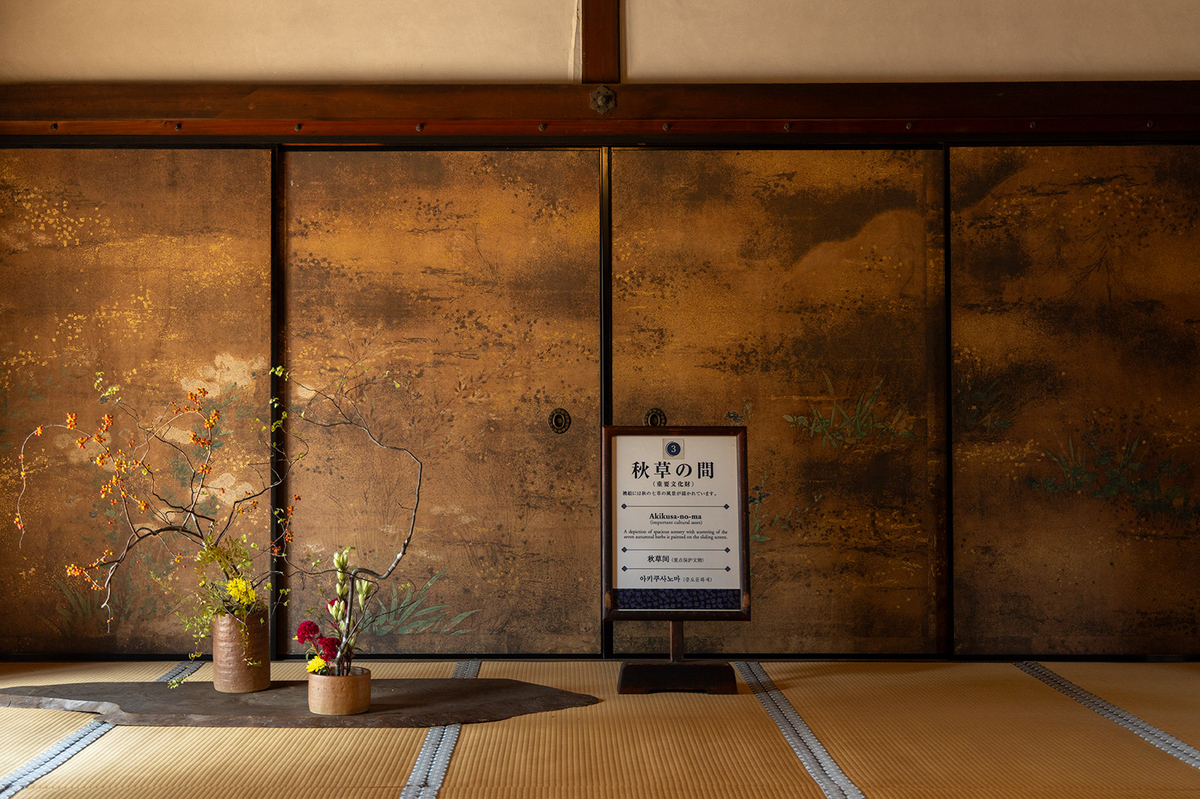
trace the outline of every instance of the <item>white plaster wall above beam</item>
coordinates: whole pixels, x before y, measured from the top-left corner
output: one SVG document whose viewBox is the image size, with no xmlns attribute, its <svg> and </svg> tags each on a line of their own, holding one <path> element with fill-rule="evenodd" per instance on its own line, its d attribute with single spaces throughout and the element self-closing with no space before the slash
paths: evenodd
<svg viewBox="0 0 1200 799">
<path fill-rule="evenodd" d="M 1195 0 L 746 0 L 625 0 L 625 82 L 828 82 L 1042 80 L 1171 80 L 1200 78 L 1200 3 Z"/>
<path fill-rule="evenodd" d="M 576 63 L 578 29 L 576 0 L 202 0 L 0 0 L 0 82 L 93 80 L 343 82 L 532 82 L 565 83 L 578 78 Z"/>
</svg>

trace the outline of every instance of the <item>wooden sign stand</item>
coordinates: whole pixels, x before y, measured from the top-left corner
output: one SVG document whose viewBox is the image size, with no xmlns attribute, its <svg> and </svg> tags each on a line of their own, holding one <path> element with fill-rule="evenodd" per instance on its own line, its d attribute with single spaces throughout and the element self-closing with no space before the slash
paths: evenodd
<svg viewBox="0 0 1200 799">
<path fill-rule="evenodd" d="M 722 694 L 737 693 L 736 676 L 729 662 L 684 661 L 684 620 L 749 620 L 750 611 L 745 427 L 604 427 L 603 520 L 604 535 L 602 563 L 605 620 L 665 620 L 670 622 L 670 659 L 623 662 L 617 691 L 625 695 L 666 691 L 689 691 Z"/>
<path fill-rule="evenodd" d="M 736 678 L 732 667 L 728 662 L 684 661 L 683 621 L 673 619 L 670 623 L 671 631 L 670 661 L 627 661 L 622 664 L 618 686 L 618 694 L 645 694 L 657 692 L 675 691 L 702 692 L 712 694 L 737 694 Z"/>
</svg>

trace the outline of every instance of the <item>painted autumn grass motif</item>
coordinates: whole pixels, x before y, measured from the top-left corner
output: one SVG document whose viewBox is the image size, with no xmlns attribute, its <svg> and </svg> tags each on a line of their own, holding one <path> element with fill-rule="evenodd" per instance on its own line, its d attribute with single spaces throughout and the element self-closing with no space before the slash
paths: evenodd
<svg viewBox="0 0 1200 799">
<path fill-rule="evenodd" d="M 791 428 L 808 431 L 810 438 L 820 437 L 822 447 L 830 446 L 834 449 L 852 446 L 871 437 L 913 438 L 912 421 L 903 402 L 893 411 L 879 400 L 884 381 L 881 377 L 872 388 L 859 391 L 852 409 L 841 404 L 829 374 L 823 373 L 830 397 L 825 411 L 818 403 L 810 405 L 810 415 L 790 414 L 782 416 Z"/>
<path fill-rule="evenodd" d="M 368 623 L 367 629 L 373 636 L 433 633 L 460 635 L 468 633 L 469 629 L 458 627 L 462 622 L 479 611 L 475 609 L 464 611 L 451 615 L 450 605 L 426 605 L 425 601 L 430 598 L 430 591 L 435 583 L 448 572 L 448 568 L 437 572 L 420 587 L 414 590 L 413 584 L 392 585 L 390 600 L 381 600 L 384 610 Z"/>
<path fill-rule="evenodd" d="M 955 439 L 993 440 L 1004 437 L 1005 432 L 1015 424 L 1027 406 L 1062 390 L 1063 380 L 1050 364 L 1033 360 L 1010 360 L 1003 364 L 985 360 L 969 348 L 955 348 L 952 358 L 952 418 Z"/>
<path fill-rule="evenodd" d="M 1193 652 L 1199 642 L 1200 585 L 1179 564 L 1200 562 L 1200 485 L 1191 466 L 1200 458 L 1200 415 L 1194 405 L 1200 382 L 1200 279 L 1194 253 L 1200 249 L 1200 147 L 955 148 L 951 156 L 951 375 L 955 616 L 958 650 L 965 654 L 1116 654 Z"/>
<path fill-rule="evenodd" d="M 1060 475 L 1039 479 L 1033 476 L 1026 477 L 1027 485 L 1053 493 L 1069 492 L 1095 499 L 1124 501 L 1153 520 L 1168 517 L 1181 522 L 1189 522 L 1196 518 L 1200 509 L 1200 501 L 1191 496 L 1189 486 L 1178 481 L 1187 477 L 1189 463 L 1175 464 L 1175 454 L 1169 454 L 1164 458 L 1157 458 L 1146 450 L 1140 431 L 1127 446 L 1116 449 L 1093 434 L 1085 435 L 1077 449 L 1072 436 L 1068 436 L 1065 450 L 1046 450 L 1046 454 L 1061 471 Z"/>
</svg>

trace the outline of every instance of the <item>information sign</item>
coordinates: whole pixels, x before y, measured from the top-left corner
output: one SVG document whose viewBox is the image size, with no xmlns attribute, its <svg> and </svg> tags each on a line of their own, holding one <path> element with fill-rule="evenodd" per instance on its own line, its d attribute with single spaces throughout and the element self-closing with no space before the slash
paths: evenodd
<svg viewBox="0 0 1200 799">
<path fill-rule="evenodd" d="M 604 547 L 604 619 L 746 619 L 750 618 L 746 470 L 746 429 L 742 427 L 604 427 Z"/>
</svg>

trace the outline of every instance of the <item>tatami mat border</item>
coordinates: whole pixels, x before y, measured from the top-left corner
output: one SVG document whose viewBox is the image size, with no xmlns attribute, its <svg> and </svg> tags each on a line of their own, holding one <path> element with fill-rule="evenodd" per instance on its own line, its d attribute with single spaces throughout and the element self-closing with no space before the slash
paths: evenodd
<svg viewBox="0 0 1200 799">
<path fill-rule="evenodd" d="M 759 663 L 751 661 L 741 661 L 734 664 L 746 682 L 777 726 L 807 771 L 811 775 L 828 799 L 865 799 L 860 789 L 848 778 L 787 699 L 777 688 Z"/>
<path fill-rule="evenodd" d="M 1082 705 L 1135 734 L 1155 746 L 1194 768 L 1200 769 L 1200 751 L 1157 727 L 1085 690 L 1081 687 L 1054 672 L 1040 663 L 1025 661 L 1013 665 Z"/>
<path fill-rule="evenodd" d="M 452 674 L 452 678 L 469 679 L 477 678 L 482 665 L 482 660 L 470 660 L 468 661 L 462 661 L 458 662 Z"/>
<path fill-rule="evenodd" d="M 61 740 L 26 764 L 20 767 L 4 777 L 0 783 L 3 790 L 0 794 L 0 799 L 8 799 L 32 783 L 64 764 L 89 745 L 114 728 L 115 725 L 105 722 L 93 721 Z"/>
<path fill-rule="evenodd" d="M 400 799 L 435 799 L 445 778 L 453 752 L 457 742 L 461 725 L 454 724 L 433 727 L 429 729 L 408 780 L 400 795 Z M 458 662 L 451 678 L 473 679 L 478 676 L 482 663 L 478 660 Z"/>
<path fill-rule="evenodd" d="M 203 664 L 199 661 L 182 661 L 168 672 L 157 680 L 159 682 L 178 682 L 183 680 L 197 671 Z"/>
</svg>

